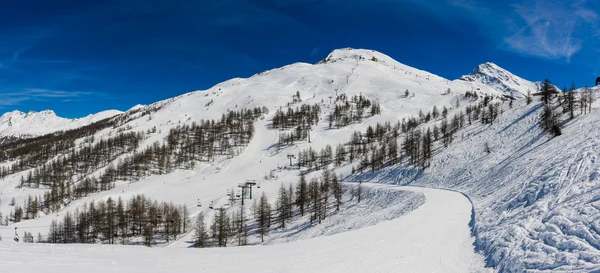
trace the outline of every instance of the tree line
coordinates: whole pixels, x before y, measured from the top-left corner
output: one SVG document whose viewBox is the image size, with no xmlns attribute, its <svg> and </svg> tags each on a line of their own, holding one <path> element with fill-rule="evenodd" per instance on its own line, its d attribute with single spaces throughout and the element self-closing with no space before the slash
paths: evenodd
<svg viewBox="0 0 600 273">
<path fill-rule="evenodd" d="M 40 242 L 51 243 L 87 243 L 128 244 L 136 242 L 139 237 L 144 245 L 150 246 L 159 241 L 166 241 L 175 240 L 178 234 L 186 233 L 191 226 L 187 207 L 165 202 L 158 202 L 143 195 L 137 195 L 124 202 L 120 197 L 116 201 L 110 197 L 103 201 L 91 202 L 76 209 L 73 213 L 67 211 L 61 220 L 53 220 L 50 226 L 47 238 Z"/>
<path fill-rule="evenodd" d="M 57 211 L 72 201 L 94 192 L 112 189 L 115 181 L 121 180 L 134 181 L 150 175 L 168 173 L 178 168 L 192 169 L 199 162 L 209 162 L 220 156 L 234 157 L 250 141 L 254 133 L 254 121 L 266 112 L 266 108 L 243 109 L 238 111 L 230 111 L 222 116 L 221 120 L 203 120 L 198 123 L 180 125 L 170 130 L 165 144 L 157 142 L 140 151 L 135 152 L 141 140 L 145 139 L 145 134 L 141 132 L 121 132 L 116 136 L 107 140 L 101 140 L 77 150 L 73 150 L 38 167 L 21 179 L 21 186 L 41 187 L 50 189 L 41 197 L 31 197 L 40 201 L 37 204 L 38 209 L 47 213 Z M 11 217 L 11 221 L 27 219 L 36 215 L 24 212 L 22 217 Z M 90 173 L 101 169 L 101 174 L 92 176 Z"/>
<path fill-rule="evenodd" d="M 285 228 L 287 224 L 294 220 L 307 216 L 309 223 L 314 224 L 320 223 L 333 212 L 340 210 L 344 189 L 340 180 L 334 172 L 327 169 L 322 171 L 321 178 L 316 177 L 308 181 L 303 173 L 294 187 L 291 183 L 287 188 L 282 184 L 278 192 L 276 200 L 272 205 L 264 191 L 259 199 L 254 202 L 250 208 L 251 214 L 247 216 L 245 207 L 241 206 L 229 214 L 223 209 L 218 209 L 211 223 L 206 223 L 204 214 L 199 214 L 196 218 L 194 225 L 194 243 L 196 247 L 225 247 L 232 242 L 238 245 L 244 245 L 248 243 L 248 236 L 253 235 L 259 236 L 262 242 L 271 230 L 278 228 Z"/>
<path fill-rule="evenodd" d="M 355 123 L 359 123 L 368 116 L 365 116 L 365 109 L 370 108 L 370 117 L 381 113 L 381 108 L 378 102 L 373 102 L 361 94 L 358 96 L 353 96 L 349 101 L 346 94 L 341 94 L 336 97 L 334 109 L 330 114 L 328 120 L 330 129 L 334 127 L 339 128 L 347 126 Z"/>
</svg>

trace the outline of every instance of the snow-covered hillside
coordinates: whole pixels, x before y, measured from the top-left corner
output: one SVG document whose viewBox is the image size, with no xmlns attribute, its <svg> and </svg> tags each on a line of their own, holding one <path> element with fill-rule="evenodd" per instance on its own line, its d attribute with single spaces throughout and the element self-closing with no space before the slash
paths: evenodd
<svg viewBox="0 0 600 273">
<path fill-rule="evenodd" d="M 523 97 L 529 92 L 534 93 L 539 90 L 540 85 L 539 82 L 530 82 L 519 77 L 491 62 L 486 62 L 488 63 L 481 64 L 470 73 L 459 78 L 459 80 L 481 83 L 491 87 L 510 96 L 517 97 Z"/>
<path fill-rule="evenodd" d="M 402 217 L 384 222 L 377 225 L 328 236 L 275 245 L 204 249 L 168 248 L 151 249 L 140 247 L 76 245 L 48 245 L 16 244 L 12 242 L 0 243 L 0 255 L 6 262 L 0 263 L 0 270 L 8 272 L 15 271 L 62 273 L 80 272 L 84 265 L 86 272 L 175 272 L 179 271 L 230 272 L 241 270 L 248 272 L 409 272 L 488 272 L 492 270 L 483 268 L 483 258 L 473 252 L 472 239 L 467 223 L 470 219 L 470 203 L 463 195 L 449 191 L 415 188 L 388 188 L 374 185 L 370 187 L 391 191 L 402 189 L 424 194 L 429 201 L 414 211 Z M 388 212 L 373 211 L 370 215 L 352 216 L 367 221 L 377 217 L 385 217 Z M 403 203 L 401 199 L 389 202 Z"/>
<path fill-rule="evenodd" d="M 39 112 L 31 111 L 27 113 L 16 110 L 15 111 L 4 113 L 0 118 L 0 137 L 26 137 L 43 135 L 54 132 L 78 128 L 122 113 L 121 111 L 115 110 L 109 110 L 100 112 L 95 114 L 91 114 L 83 118 L 71 119 L 63 118 L 58 116 L 51 110 L 47 110 Z"/>
<path fill-rule="evenodd" d="M 538 104 L 525 105 L 521 104 L 504 113 L 497 124 L 473 126 L 461 133 L 455 144 L 440 152 L 435 158 L 430 169 L 419 173 L 405 167 L 392 167 L 378 173 L 352 178 L 404 185 L 414 185 L 455 190 L 467 194 L 473 202 L 476 214 L 477 247 L 487 255 L 488 266 L 496 267 L 499 272 L 589 272 L 600 267 L 600 214 L 598 174 L 600 170 L 596 163 L 600 150 L 597 144 L 599 112 L 595 109 L 591 114 L 567 123 L 563 135 L 553 138 L 539 129 L 538 121 L 541 108 Z M 492 152 L 486 153 L 486 143 Z"/>
<path fill-rule="evenodd" d="M 134 262 L 142 260 L 157 269 L 162 266 L 152 260 L 166 261 L 165 271 L 180 269 L 188 271 L 201 266 L 209 272 L 228 272 L 236 268 L 233 258 L 245 260 L 250 272 L 433 272 L 480 272 L 484 271 L 513 272 L 588 272 L 600 266 L 600 226 L 597 179 L 598 171 L 594 164 L 600 148 L 595 145 L 597 110 L 568 122 L 562 136 L 552 139 L 538 128 L 539 108 L 536 103 L 525 105 L 524 100 L 518 99 L 511 110 L 505 101 L 502 112 L 492 124 L 482 124 L 478 121 L 458 131 L 453 143 L 446 148 L 437 142 L 430 167 L 424 170 L 397 164 L 375 172 L 350 175 L 353 164 L 345 164 L 333 169 L 349 182 L 366 181 L 393 184 L 423 186 L 424 202 L 418 195 L 398 194 L 393 201 L 381 191 L 363 205 L 348 203 L 341 212 L 320 225 L 295 222 L 287 229 L 271 233 L 265 241 L 272 245 L 227 249 L 187 250 L 194 234 L 186 233 L 159 249 L 121 247 L 22 245 L 0 243 L 0 254 L 15 262 L 5 270 L 19 270 L 36 252 L 57 253 L 42 260 L 54 265 L 51 270 L 76 270 L 84 261 L 99 267 L 114 259 L 121 261 L 110 269 L 134 269 Z M 90 119 L 113 116 L 123 121 L 96 131 L 92 140 L 78 139 L 78 150 L 85 141 L 96 143 L 114 136 L 119 132 L 148 132 L 135 151 L 141 151 L 157 142 L 166 143 L 170 129 L 210 119 L 219 119 L 230 110 L 265 106 L 269 111 L 253 123 L 255 133 L 248 145 L 237 149 L 234 155 L 200 162 L 191 169 L 178 169 L 166 174 L 149 176 L 137 181 L 117 181 L 114 188 L 91 194 L 70 202 L 60 211 L 0 228 L 0 234 L 5 240 L 12 237 L 14 229 L 47 235 L 49 223 L 92 201 L 121 197 L 125 199 L 138 194 L 188 207 L 192 217 L 202 212 L 210 220 L 217 214 L 206 206 L 211 203 L 217 208 L 231 210 L 226 191 L 249 179 L 261 183 L 254 196 L 264 193 L 274 202 L 280 186 L 298 182 L 299 169 L 288 167 L 289 157 L 309 148 L 318 149 L 347 143 L 354 131 L 366 132 L 368 126 L 386 122 L 393 123 L 436 109 L 448 108 L 449 116 L 464 110 L 470 104 L 478 103 L 477 98 L 465 97 L 465 91 L 497 98 L 507 95 L 520 98 L 529 91 L 538 91 L 538 84 L 524 80 L 492 63 L 482 64 L 472 73 L 457 80 L 450 80 L 402 64 L 379 52 L 359 49 L 342 49 L 334 51 L 318 64 L 298 63 L 260 73 L 246 79 L 236 78 L 216 85 L 208 90 L 196 91 L 146 106 L 139 105 L 122 114 L 111 112 Z M 302 140 L 286 146 L 277 145 L 282 132 L 271 127 L 275 110 L 298 107 L 303 104 L 320 106 L 320 120 L 309 130 L 311 142 Z M 338 129 L 329 125 L 328 116 L 335 111 L 337 96 L 363 96 L 381 105 L 381 115 L 367 115 L 359 122 Z M 47 190 L 18 186 L 25 171 L 8 176 L 0 182 L 0 212 L 6 216 L 12 208 L 8 200 L 14 198 L 21 205 L 29 195 L 40 195 Z M 41 128 L 54 128 L 63 122 L 49 121 L 47 126 L 40 112 L 35 117 Z M 284 256 L 295 257 L 291 263 L 270 263 L 259 261 L 257 257 L 282 260 Z M 21 117 L 20 113 L 6 113 L 1 119 L 3 125 L 14 116 Z M 134 253 L 130 262 L 117 259 L 123 252 Z M 60 261 L 66 256 L 75 256 L 78 261 L 69 265 Z M 104 169 L 98 169 L 86 175 L 97 177 Z M 320 171 L 307 174 L 309 179 L 320 176 Z M 40 271 L 43 267 L 31 266 L 29 271 Z M 427 126 L 441 123 L 435 117 Z M 116 162 L 131 154 L 124 154 L 112 162 Z M 483 269 L 483 255 L 489 268 Z M 418 194 L 418 188 L 405 188 Z M 346 187 L 356 187 L 356 183 L 348 183 Z M 88 251 L 99 254 L 92 258 Z"/>
</svg>

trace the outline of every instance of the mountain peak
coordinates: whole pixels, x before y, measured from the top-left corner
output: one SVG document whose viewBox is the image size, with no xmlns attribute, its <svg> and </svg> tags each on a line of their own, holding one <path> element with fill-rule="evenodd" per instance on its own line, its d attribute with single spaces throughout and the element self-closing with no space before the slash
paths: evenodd
<svg viewBox="0 0 600 273">
<path fill-rule="evenodd" d="M 52 110 L 44 110 L 40 112 L 39 113 L 39 114 L 47 116 L 56 116 L 55 112 Z"/>
<path fill-rule="evenodd" d="M 499 75 L 516 76 L 507 70 L 503 68 L 492 62 L 486 62 L 477 66 L 471 74 L 482 74 L 495 75 Z"/>
<path fill-rule="evenodd" d="M 492 87 L 499 91 L 503 92 L 507 95 L 521 97 L 529 91 L 534 92 L 538 89 L 538 83 L 531 82 L 521 78 L 492 62 L 487 62 L 477 66 L 472 72 L 459 78 L 459 80 L 481 83 Z"/>
<path fill-rule="evenodd" d="M 345 59 L 368 60 L 376 61 L 383 60 L 387 60 L 392 58 L 384 54 L 374 50 L 362 49 L 356 49 L 348 47 L 348 48 L 335 49 L 323 60 L 318 63 L 330 63 Z"/>
</svg>

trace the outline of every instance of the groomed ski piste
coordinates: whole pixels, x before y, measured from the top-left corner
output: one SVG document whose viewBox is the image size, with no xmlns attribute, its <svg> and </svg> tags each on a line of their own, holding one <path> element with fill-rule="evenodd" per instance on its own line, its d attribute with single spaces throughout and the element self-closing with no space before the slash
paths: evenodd
<svg viewBox="0 0 600 273">
<path fill-rule="evenodd" d="M 0 227 L 0 272 L 171 272 L 179 270 L 207 272 L 232 272 L 238 270 L 248 272 L 591 272 L 600 266 L 600 209 L 597 159 L 600 149 L 596 144 L 600 119 L 597 110 L 567 122 L 562 136 L 552 139 L 538 128 L 539 108 L 537 100 L 527 106 L 522 99 L 516 101 L 511 109 L 504 103 L 502 115 L 491 125 L 473 124 L 460 130 L 451 146 L 437 149 L 429 168 L 424 171 L 400 164 L 374 172 L 350 175 L 350 164 L 333 170 L 344 177 L 345 186 L 351 188 L 362 182 L 366 195 L 361 204 L 346 194 L 342 210 L 331 215 L 322 224 L 305 225 L 306 221 L 299 218 L 284 230 L 272 229 L 261 245 L 259 238 L 251 238 L 251 246 L 201 249 L 191 248 L 191 232 L 172 242 L 153 247 L 110 245 L 59 245 L 13 242 L 14 229 L 47 235 L 50 222 L 90 201 L 144 194 L 156 200 L 189 206 L 192 218 L 202 211 L 209 219 L 215 215 L 206 205 L 213 202 L 216 207 L 229 209 L 226 190 L 235 188 L 248 178 L 262 182 L 254 196 L 266 193 L 273 202 L 280 186 L 298 182 L 298 169 L 288 168 L 286 155 L 311 147 L 318 149 L 347 142 L 354 130 L 362 131 L 378 122 L 397 121 L 437 107 L 448 107 L 451 115 L 472 102 L 464 97 L 464 91 L 476 91 L 481 94 L 522 96 L 537 84 L 519 78 L 494 65 L 486 64 L 478 68 L 469 79 L 452 81 L 403 65 L 380 53 L 367 50 L 335 50 L 320 64 L 296 64 L 258 74 L 247 79 L 234 79 L 217 85 L 209 90 L 194 92 L 154 104 L 164 106 L 149 117 L 140 117 L 129 122 L 130 131 L 145 131 L 157 126 L 158 133 L 151 134 L 139 149 L 165 137 L 169 129 L 178 124 L 219 117 L 229 109 L 267 106 L 270 113 L 255 123 L 255 134 L 249 145 L 237 156 L 199 165 L 193 170 L 177 170 L 171 174 L 151 176 L 139 181 L 120 181 L 113 190 L 100 192 L 72 202 L 57 213 Z M 286 105 L 297 91 L 302 95 L 303 104 L 319 103 L 322 107 L 321 122 L 311 130 L 312 143 L 301 142 L 278 151 L 275 147 L 279 133 L 268 126 L 275 109 Z M 326 115 L 332 110 L 328 100 L 337 93 L 365 96 L 382 104 L 382 114 L 333 131 L 327 127 Z M 20 205 L 29 194 L 42 194 L 41 189 L 17 188 L 21 174 L 15 174 L 0 182 L 0 212 L 7 214 L 11 208 L 8 201 L 13 196 Z M 96 139 L 105 138 L 118 128 L 111 128 L 96 133 Z M 265 174 L 274 174 L 275 179 L 263 180 Z M 483 147 L 487 144 L 492 149 L 489 154 Z M 404 97 L 407 88 L 412 95 Z"/>
<path fill-rule="evenodd" d="M 406 190 L 425 195 L 427 201 L 416 209 L 396 219 L 381 222 L 375 225 L 333 235 L 274 245 L 199 249 L 165 248 L 152 248 L 110 245 L 34 245 L 6 242 L 0 245 L 0 252 L 3 262 L 0 267 L 5 272 L 25 270 L 29 272 L 103 272 L 171 272 L 179 271 L 210 272 L 234 272 L 239 270 L 247 272 L 483 272 L 483 257 L 474 252 L 473 241 L 468 224 L 471 218 L 471 205 L 465 197 L 458 193 L 443 190 L 375 185 L 365 185 L 366 187 L 381 188 L 393 187 L 395 191 Z"/>
</svg>

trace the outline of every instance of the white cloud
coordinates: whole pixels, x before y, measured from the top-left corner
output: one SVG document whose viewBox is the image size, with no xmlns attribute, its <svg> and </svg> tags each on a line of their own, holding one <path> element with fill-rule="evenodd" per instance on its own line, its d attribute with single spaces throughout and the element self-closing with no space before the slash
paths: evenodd
<svg viewBox="0 0 600 273">
<path fill-rule="evenodd" d="M 451 4 L 465 9 L 473 14 L 473 18 L 484 25 L 485 32 L 493 39 L 499 39 L 499 48 L 527 55 L 550 59 L 559 59 L 570 61 L 571 57 L 583 49 L 590 38 L 598 39 L 596 27 L 598 20 L 598 15 L 593 9 L 588 8 L 589 4 L 587 0 L 568 1 L 530 0 L 515 3 L 505 2 L 501 4 L 492 2 L 487 4 L 480 1 L 466 0 L 449 0 Z M 480 15 L 485 12 L 485 16 Z"/>
<path fill-rule="evenodd" d="M 537 0 L 528 2 L 522 4 L 514 5 L 515 12 L 520 17 L 522 28 L 505 39 L 504 42 L 509 48 L 520 53 L 553 59 L 563 59 L 570 60 L 570 57 L 582 49 L 583 41 L 580 37 L 584 34 L 579 31 L 580 26 L 587 21 L 592 20 L 597 16 L 594 12 L 577 5 L 567 5 L 558 2 Z"/>
<path fill-rule="evenodd" d="M 2 100 L 0 100 L 0 106 L 19 105 L 26 101 L 59 101 L 64 102 L 88 100 L 104 98 L 108 97 L 105 94 L 96 92 L 82 91 L 73 91 L 57 90 L 37 88 L 27 88 L 16 92 L 12 92 L 0 93 Z"/>
</svg>

